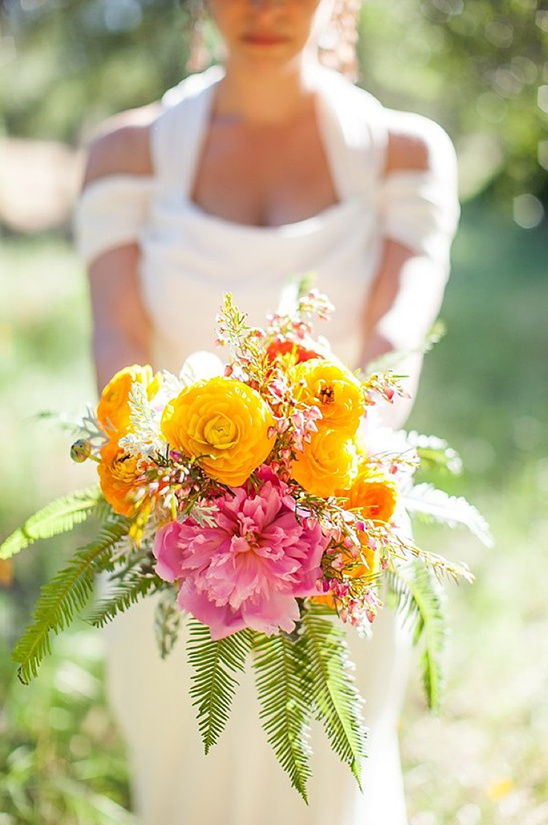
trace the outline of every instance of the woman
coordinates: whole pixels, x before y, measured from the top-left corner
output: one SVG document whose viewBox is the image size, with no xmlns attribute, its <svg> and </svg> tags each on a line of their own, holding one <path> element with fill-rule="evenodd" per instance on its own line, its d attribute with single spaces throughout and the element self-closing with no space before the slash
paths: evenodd
<svg viewBox="0 0 548 825">
<path fill-rule="evenodd" d="M 214 318 L 223 291 L 229 291 L 256 324 L 276 305 L 286 278 L 315 270 L 318 287 L 334 301 L 337 310 L 327 333 L 337 355 L 354 367 L 395 349 L 416 350 L 438 312 L 448 269 L 448 253 L 457 218 L 454 153 L 446 136 L 436 125 L 418 116 L 389 111 L 341 76 L 320 66 L 317 46 L 333 11 L 334 0 L 209 0 L 209 9 L 225 45 L 224 66 L 187 79 L 158 105 L 125 115 L 92 146 L 78 216 L 80 247 L 88 263 L 94 319 L 94 351 L 100 388 L 117 369 L 137 361 L 177 371 L 189 352 L 212 347 Z M 142 825 L 268 825 L 284 821 L 296 825 L 404 825 L 406 819 L 396 731 L 409 655 L 409 640 L 387 609 L 380 617 L 371 642 L 351 638 L 371 733 L 363 796 L 321 738 L 317 740 L 309 807 L 304 806 L 277 765 L 259 725 L 252 684 L 243 684 L 228 729 L 213 753 L 204 758 L 187 693 L 189 675 L 182 646 L 161 663 L 154 645 L 152 607 L 148 602 L 122 616 L 109 635 L 109 679 L 112 701 L 127 739 L 134 775 L 135 802 Z M 417 384 L 421 355 L 413 354 L 398 368 Z M 408 408 L 401 404 L 386 413 L 400 426 Z M 337 14 L 348 13 L 343 2 Z"/>
</svg>

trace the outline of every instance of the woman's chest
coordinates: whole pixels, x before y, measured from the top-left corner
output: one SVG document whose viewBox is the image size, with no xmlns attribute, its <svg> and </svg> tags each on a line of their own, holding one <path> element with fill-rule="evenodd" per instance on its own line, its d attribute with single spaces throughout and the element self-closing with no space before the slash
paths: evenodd
<svg viewBox="0 0 548 825">
<path fill-rule="evenodd" d="M 305 119 L 288 127 L 265 125 L 242 125 L 231 123 L 212 124 L 202 146 L 191 191 L 191 200 L 205 212 L 231 222 L 256 226 L 280 226 L 305 220 L 319 214 L 339 201 L 333 181 L 326 152 L 315 123 L 312 119 Z"/>
</svg>

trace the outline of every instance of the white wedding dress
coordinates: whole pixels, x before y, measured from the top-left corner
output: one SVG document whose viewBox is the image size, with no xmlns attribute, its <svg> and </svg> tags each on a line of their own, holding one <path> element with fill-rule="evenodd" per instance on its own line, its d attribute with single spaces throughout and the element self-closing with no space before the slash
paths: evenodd
<svg viewBox="0 0 548 825">
<path fill-rule="evenodd" d="M 276 308 L 283 283 L 294 274 L 316 272 L 316 285 L 330 296 L 337 310 L 325 330 L 337 355 L 354 367 L 360 354 L 362 321 L 368 291 L 377 270 L 386 236 L 402 242 L 417 254 L 407 266 L 401 295 L 382 323 L 384 333 L 399 346 L 417 345 L 440 301 L 448 271 L 449 249 L 458 214 L 454 152 L 443 131 L 431 124 L 434 158 L 429 172 L 405 172 L 383 177 L 387 132 L 384 109 L 374 98 L 327 69 L 320 72 L 317 118 L 340 202 L 313 218 L 277 228 L 236 225 L 205 213 L 190 200 L 194 175 L 207 125 L 214 87 L 222 73 L 219 68 L 189 78 L 165 96 L 165 109 L 153 131 L 154 177 L 115 176 L 96 181 L 84 191 L 75 217 L 80 254 L 89 262 L 107 249 L 138 241 L 142 251 L 140 275 L 145 302 L 154 325 L 155 366 L 177 371 L 190 351 L 213 348 L 215 316 L 223 293 L 228 290 L 253 323 L 263 324 L 266 312 Z M 365 716 L 370 729 L 369 757 L 364 768 L 363 795 L 346 767 L 331 753 L 322 730 L 313 730 L 313 776 L 309 789 L 310 804 L 306 807 L 275 760 L 258 720 L 258 709 L 251 673 L 244 676 L 227 729 L 213 751 L 205 758 L 188 692 L 190 675 L 184 648 L 184 633 L 172 655 L 161 662 L 153 635 L 153 602 L 144 602 L 120 617 L 107 630 L 108 682 L 112 706 L 127 742 L 132 769 L 135 808 L 142 825 L 405 825 L 406 818 L 396 730 L 410 658 L 410 639 L 387 609 L 378 618 L 371 641 L 348 633 L 360 688 L 366 699 Z"/>
</svg>

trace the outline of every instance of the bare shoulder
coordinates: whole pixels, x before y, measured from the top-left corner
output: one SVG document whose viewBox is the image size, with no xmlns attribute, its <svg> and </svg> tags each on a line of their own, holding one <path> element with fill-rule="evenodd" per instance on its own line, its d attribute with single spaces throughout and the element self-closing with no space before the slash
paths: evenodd
<svg viewBox="0 0 548 825">
<path fill-rule="evenodd" d="M 391 110 L 387 110 L 389 132 L 385 172 L 389 174 L 396 171 L 405 171 L 440 170 L 455 166 L 455 153 L 453 145 L 449 137 L 443 128 L 429 118 L 416 114 Z"/>
<path fill-rule="evenodd" d="M 98 136 L 93 139 L 88 149 L 88 156 L 84 181 L 84 187 L 96 180 L 113 175 L 151 175 L 153 171 L 150 143 L 150 127 L 161 112 L 160 104 L 153 104 L 148 106 L 121 113 L 108 120 L 101 126 Z"/>
</svg>

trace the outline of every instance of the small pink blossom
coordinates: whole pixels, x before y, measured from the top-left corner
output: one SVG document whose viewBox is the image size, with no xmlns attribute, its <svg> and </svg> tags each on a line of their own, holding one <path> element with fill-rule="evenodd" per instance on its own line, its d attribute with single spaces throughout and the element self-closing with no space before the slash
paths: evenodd
<svg viewBox="0 0 548 825">
<path fill-rule="evenodd" d="M 250 487 L 240 487 L 215 500 L 218 513 L 216 527 L 200 527 L 191 517 L 180 522 L 170 522 L 158 531 L 154 545 L 154 554 L 157 558 L 156 573 L 165 580 L 179 583 L 178 606 L 211 628 L 212 639 L 219 639 L 248 627 L 270 635 L 281 630 L 291 633 L 300 614 L 296 598 L 317 594 L 316 582 L 321 576 L 321 559 L 328 542 L 317 522 L 309 519 L 301 524 L 287 503 L 288 487 L 266 466 L 257 471 L 262 483 L 256 492 Z"/>
</svg>

